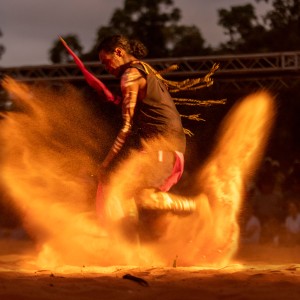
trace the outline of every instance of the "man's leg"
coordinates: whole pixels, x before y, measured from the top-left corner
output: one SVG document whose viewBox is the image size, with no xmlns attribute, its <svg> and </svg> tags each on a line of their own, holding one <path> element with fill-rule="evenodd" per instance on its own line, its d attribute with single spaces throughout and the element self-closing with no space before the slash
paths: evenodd
<svg viewBox="0 0 300 300">
<path fill-rule="evenodd" d="M 196 210 L 196 206 L 195 201 L 183 196 L 173 194 L 159 191 L 154 189 L 143 189 L 140 193 L 137 199 L 136 198 L 137 204 L 140 210 L 157 210 L 174 213 L 174 214 L 183 215 L 192 213 Z"/>
</svg>

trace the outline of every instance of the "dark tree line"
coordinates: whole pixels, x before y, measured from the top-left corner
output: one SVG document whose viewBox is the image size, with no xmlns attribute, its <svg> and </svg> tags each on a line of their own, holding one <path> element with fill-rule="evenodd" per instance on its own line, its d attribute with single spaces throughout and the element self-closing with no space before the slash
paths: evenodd
<svg viewBox="0 0 300 300">
<path fill-rule="evenodd" d="M 149 58 L 191 56 L 199 56 L 213 54 L 246 53 L 292 51 L 300 49 L 300 0 L 249 0 L 249 4 L 233 6 L 229 8 L 222 8 L 218 10 L 218 24 L 222 27 L 226 41 L 213 48 L 206 42 L 202 35 L 201 30 L 194 25 L 188 26 L 180 24 L 181 17 L 181 10 L 174 6 L 174 0 L 124 0 L 123 7 L 115 9 L 107 25 L 99 28 L 96 33 L 95 43 L 89 51 L 84 54 L 81 43 L 76 33 L 67 34 L 64 38 L 80 57 L 86 61 L 98 61 L 97 44 L 107 35 L 121 33 L 140 40 L 149 48 Z M 61 63 L 70 62 L 71 58 L 65 52 L 61 42 L 57 39 L 49 51 L 49 57 L 52 63 Z M 258 16 L 256 9 L 259 2 L 266 2 L 270 4 L 270 9 L 262 16 Z M 5 48 L 0 42 L 0 60 Z M 3 34 L 0 28 L 0 39 Z"/>
<path fill-rule="evenodd" d="M 240 53 L 263 52 L 291 51 L 300 49 L 300 0 L 256 0 L 256 2 L 270 2 L 271 8 L 262 18 L 260 21 L 252 4 L 248 4 L 241 6 L 233 6 L 230 10 L 222 9 L 218 10 L 219 18 L 219 24 L 225 29 L 225 34 L 230 38 L 226 43 L 222 44 L 219 50 L 223 53 L 231 52 Z"/>
<path fill-rule="evenodd" d="M 300 50 L 300 0 L 249 0 L 249 4 L 233 6 L 229 8 L 222 8 L 218 10 L 218 24 L 222 27 L 226 41 L 213 48 L 208 44 L 203 37 L 200 29 L 193 25 L 192 26 L 180 25 L 181 10 L 175 6 L 173 0 L 124 0 L 123 7 L 115 9 L 107 25 L 99 28 L 96 33 L 95 43 L 89 51 L 84 54 L 81 43 L 76 33 L 71 33 L 63 37 L 67 42 L 84 61 L 98 61 L 97 44 L 107 35 L 121 33 L 140 40 L 149 48 L 149 58 L 167 57 L 198 56 L 213 54 L 248 53 L 286 51 Z M 49 51 L 49 57 L 52 63 L 61 63 L 70 62 L 71 58 L 65 52 L 61 42 L 57 39 Z M 258 16 L 256 9 L 259 2 L 266 2 L 270 4 L 270 9 L 262 16 Z M 5 48 L 0 42 L 0 60 Z M 0 29 L 0 39 L 2 34 Z"/>
<path fill-rule="evenodd" d="M 132 38 L 136 38 L 142 41 L 149 50 L 149 57 L 165 57 L 198 56 L 210 54 L 249 53 L 283 51 L 291 51 L 300 49 L 300 0 L 252 0 L 252 3 L 237 6 L 233 6 L 228 9 L 222 8 L 218 10 L 218 24 L 223 28 L 224 34 L 227 38 L 225 42 L 214 48 L 207 44 L 202 35 L 201 30 L 195 26 L 180 25 L 181 15 L 180 9 L 174 6 L 173 0 L 142 0 L 138 1 L 124 0 L 123 7 L 115 9 L 108 24 L 99 28 L 96 34 L 95 43 L 87 53 L 82 53 L 83 48 L 76 34 L 71 34 L 64 36 L 65 39 L 80 57 L 86 61 L 98 61 L 97 44 L 106 36 L 112 34 L 124 34 Z M 53 63 L 67 62 L 71 59 L 66 54 L 58 39 L 50 50 L 50 58 Z M 262 16 L 258 16 L 256 10 L 257 3 L 265 1 L 270 3 L 270 10 Z"/>
<path fill-rule="evenodd" d="M 73 49 L 86 61 L 94 61 L 98 60 L 97 46 L 98 42 L 108 35 L 115 34 L 123 34 L 140 40 L 146 45 L 149 50 L 149 58 L 154 57 L 159 57 L 199 55 L 204 55 L 211 52 L 211 48 L 207 47 L 199 29 L 195 26 L 186 26 L 178 24 L 181 18 L 181 10 L 173 6 L 173 0 L 141 0 L 139 1 L 125 0 L 122 8 L 117 8 L 113 13 L 108 24 L 99 28 L 96 35 L 96 43 L 88 53 L 82 53 L 82 48 L 76 34 L 71 34 L 64 37 Z M 56 41 L 50 52 L 50 58 L 53 63 L 68 62 L 68 57 L 66 57 L 59 41 Z"/>
</svg>

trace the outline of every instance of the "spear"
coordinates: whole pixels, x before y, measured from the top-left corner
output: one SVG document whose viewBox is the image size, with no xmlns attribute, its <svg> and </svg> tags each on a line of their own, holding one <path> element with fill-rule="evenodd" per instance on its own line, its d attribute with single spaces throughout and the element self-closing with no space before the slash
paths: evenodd
<svg viewBox="0 0 300 300">
<path fill-rule="evenodd" d="M 88 71 L 83 63 L 79 58 L 72 50 L 61 36 L 59 36 L 60 39 L 62 43 L 71 56 L 73 57 L 74 61 L 78 67 L 82 72 L 88 84 L 97 91 L 98 94 L 102 95 L 103 92 L 107 100 L 112 102 L 116 104 L 120 104 L 120 99 L 119 97 L 115 97 L 104 84 L 104 83 L 97 78 L 91 73 Z"/>
</svg>

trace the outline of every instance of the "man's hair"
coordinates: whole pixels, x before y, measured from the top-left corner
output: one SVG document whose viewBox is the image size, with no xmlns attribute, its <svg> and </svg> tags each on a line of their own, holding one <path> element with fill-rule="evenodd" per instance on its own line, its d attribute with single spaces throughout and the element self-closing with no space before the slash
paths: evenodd
<svg viewBox="0 0 300 300">
<path fill-rule="evenodd" d="M 98 46 L 98 53 L 102 50 L 107 52 L 110 53 L 114 52 L 115 48 L 119 47 L 120 48 L 124 49 L 127 53 L 139 59 L 144 58 L 148 53 L 148 51 L 144 44 L 138 40 L 134 39 L 130 40 L 130 39 L 122 35 L 113 35 L 107 37 L 102 40 Z"/>
</svg>

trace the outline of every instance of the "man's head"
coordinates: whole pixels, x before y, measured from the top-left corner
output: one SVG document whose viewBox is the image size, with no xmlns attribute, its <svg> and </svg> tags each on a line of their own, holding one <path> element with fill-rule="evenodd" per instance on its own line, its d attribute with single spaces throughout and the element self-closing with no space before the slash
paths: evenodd
<svg viewBox="0 0 300 300">
<path fill-rule="evenodd" d="M 134 40 L 130 40 L 124 36 L 120 35 L 114 35 L 104 39 L 98 46 L 99 56 L 100 61 L 104 64 L 108 72 L 117 77 L 119 77 L 121 72 L 121 67 L 126 64 L 134 60 L 145 57 L 147 53 L 147 49 L 141 42 Z"/>
</svg>

